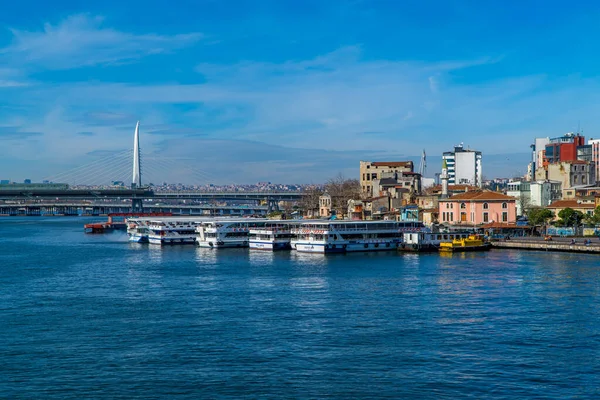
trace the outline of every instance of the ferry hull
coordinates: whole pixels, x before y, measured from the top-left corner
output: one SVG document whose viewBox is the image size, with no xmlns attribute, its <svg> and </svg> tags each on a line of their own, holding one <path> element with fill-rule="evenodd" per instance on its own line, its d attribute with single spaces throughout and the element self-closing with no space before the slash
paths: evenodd
<svg viewBox="0 0 600 400">
<path fill-rule="evenodd" d="M 151 244 L 160 245 L 177 245 L 194 244 L 195 242 L 195 238 L 167 238 L 163 237 L 157 238 L 153 237 L 149 237 L 147 241 Z"/>
<path fill-rule="evenodd" d="M 291 249 L 291 244 L 288 242 L 263 242 L 265 241 L 258 242 L 250 240 L 249 245 L 250 249 L 270 251 L 289 250 Z"/>
<path fill-rule="evenodd" d="M 439 245 L 437 246 L 433 244 L 407 244 L 403 243 L 398 247 L 398 251 L 407 252 L 438 252 L 439 248 Z"/>
<path fill-rule="evenodd" d="M 129 240 L 130 242 L 137 243 L 148 243 L 149 241 L 147 236 L 141 235 L 130 235 Z"/>
<path fill-rule="evenodd" d="M 292 247 L 296 250 L 300 252 L 322 253 L 325 254 L 336 253 L 359 252 L 391 251 L 395 251 L 398 247 L 399 243 L 397 241 L 379 242 L 375 243 L 371 242 L 364 242 L 356 241 L 358 242 L 338 243 L 322 243 L 300 242 L 294 243 Z"/>
<path fill-rule="evenodd" d="M 247 240 L 243 241 L 198 241 L 197 243 L 199 247 L 206 248 L 245 248 L 249 247 L 248 241 Z"/>
</svg>

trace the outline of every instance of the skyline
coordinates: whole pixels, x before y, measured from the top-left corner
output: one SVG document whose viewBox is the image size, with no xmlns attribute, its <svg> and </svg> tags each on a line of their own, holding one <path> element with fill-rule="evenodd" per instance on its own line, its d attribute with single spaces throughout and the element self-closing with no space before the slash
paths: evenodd
<svg viewBox="0 0 600 400">
<path fill-rule="evenodd" d="M 600 5 L 589 2 L 570 4 L 568 8 L 552 7 L 552 2 L 531 2 L 498 6 L 467 1 L 450 4 L 443 2 L 344 1 L 294 3 L 288 1 L 180 2 L 175 10 L 168 2 L 105 2 L 83 9 L 75 2 L 66 1 L 58 7 L 38 1 L 14 4 L 0 16 L 0 104 L 0 176 L 16 180 L 39 179 L 85 164 L 96 157 L 131 149 L 135 122 L 141 120 L 141 147 L 146 153 L 191 160 L 199 169 L 214 171 L 214 184 L 264 182 L 320 183 L 340 172 L 349 177 L 357 176 L 358 160 L 417 160 L 426 148 L 430 177 L 441 168 L 441 154 L 460 142 L 483 152 L 485 177 L 506 177 L 525 172 L 533 137 L 559 136 L 582 126 L 585 137 L 594 137 L 600 121 L 595 112 L 599 99 L 594 17 L 600 15 Z M 165 176 L 166 180 L 186 182 L 184 177 Z"/>
</svg>

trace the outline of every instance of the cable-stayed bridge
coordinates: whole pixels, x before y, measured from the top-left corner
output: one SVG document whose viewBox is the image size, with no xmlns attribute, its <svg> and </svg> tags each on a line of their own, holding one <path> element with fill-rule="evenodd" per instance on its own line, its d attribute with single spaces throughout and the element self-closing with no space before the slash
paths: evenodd
<svg viewBox="0 0 600 400">
<path fill-rule="evenodd" d="M 142 182 L 161 182 L 165 175 L 165 171 L 186 177 L 200 184 L 206 184 L 216 181 L 212 175 L 195 167 L 197 160 L 169 158 L 155 154 L 142 154 L 139 144 L 139 121 L 135 129 L 133 150 L 114 152 L 85 164 L 64 172 L 45 177 L 45 181 L 60 183 L 53 185 L 25 185 L 5 186 L 0 189 L 0 200 L 17 202 L 67 202 L 64 204 L 77 204 L 71 201 L 118 202 L 129 201 L 129 206 L 133 212 L 149 211 L 158 207 L 192 202 L 197 208 L 201 208 L 201 203 L 213 203 L 227 201 L 238 204 L 247 203 L 262 211 L 260 204 L 265 204 L 267 210 L 277 209 L 279 201 L 296 201 L 302 198 L 302 192 L 255 192 L 233 191 L 155 191 L 152 186 L 145 186 Z M 122 212 L 122 204 L 118 204 L 118 210 Z M 114 183 L 119 183 L 124 186 L 117 187 Z"/>
</svg>

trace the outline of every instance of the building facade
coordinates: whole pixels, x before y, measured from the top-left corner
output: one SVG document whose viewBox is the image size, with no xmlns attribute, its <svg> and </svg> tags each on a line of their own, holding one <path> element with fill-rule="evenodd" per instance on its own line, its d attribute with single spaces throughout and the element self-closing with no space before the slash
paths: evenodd
<svg viewBox="0 0 600 400">
<path fill-rule="evenodd" d="M 449 198 L 440 200 L 438 216 L 440 223 L 451 225 L 477 226 L 493 222 L 512 223 L 516 223 L 516 198 L 505 195 L 497 192 L 487 191 L 474 191 L 455 195 Z"/>
<path fill-rule="evenodd" d="M 517 199 L 516 203 L 517 215 L 524 215 L 528 207 L 546 207 L 555 201 L 560 200 L 562 195 L 562 186 L 560 181 L 535 181 L 531 182 L 525 181 L 517 181 L 515 182 L 509 182 L 508 185 L 506 194 Z"/>
<path fill-rule="evenodd" d="M 567 161 L 548 164 L 545 168 L 539 169 L 536 174 L 537 180 L 548 180 L 561 182 L 562 190 L 564 190 L 580 186 L 590 185 L 595 185 L 596 179 L 594 164 L 593 162 L 578 160 Z"/>
<path fill-rule="evenodd" d="M 414 173 L 414 166 L 412 161 L 384 162 L 380 162 L 360 161 L 360 182 L 362 193 L 364 197 L 371 197 L 375 196 L 373 189 L 373 181 L 379 179 L 400 176 L 404 173 Z"/>
<path fill-rule="evenodd" d="M 481 188 L 483 184 L 482 175 L 482 152 L 468 149 L 464 149 L 462 142 L 460 145 L 455 146 L 453 151 L 443 153 L 443 159 L 446 163 L 447 167 L 448 182 L 450 185 L 459 184 L 464 184 L 473 185 Z"/>
</svg>

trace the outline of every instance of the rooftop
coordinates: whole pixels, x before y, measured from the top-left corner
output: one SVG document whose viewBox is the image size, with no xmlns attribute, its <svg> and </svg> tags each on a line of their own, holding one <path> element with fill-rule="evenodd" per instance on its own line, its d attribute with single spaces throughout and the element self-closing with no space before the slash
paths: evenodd
<svg viewBox="0 0 600 400">
<path fill-rule="evenodd" d="M 546 207 L 551 208 L 557 209 L 561 208 L 588 208 L 593 209 L 597 206 L 592 202 L 585 202 L 583 203 L 578 200 L 575 199 L 571 200 L 558 200 Z"/>
<path fill-rule="evenodd" d="M 459 201 L 463 200 L 476 201 L 485 201 L 483 200 L 492 201 L 499 201 L 504 200 L 509 201 L 511 200 L 515 202 L 516 198 L 497 192 L 485 190 L 480 190 L 476 191 L 471 191 L 454 195 L 447 199 L 444 199 L 444 201 Z"/>
<path fill-rule="evenodd" d="M 413 162 L 411 161 L 391 162 L 387 162 L 381 161 L 383 162 L 372 162 L 371 165 L 376 166 L 400 167 L 411 167 L 413 166 Z"/>
</svg>

